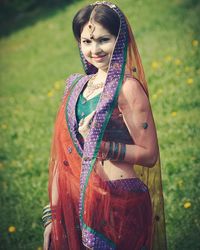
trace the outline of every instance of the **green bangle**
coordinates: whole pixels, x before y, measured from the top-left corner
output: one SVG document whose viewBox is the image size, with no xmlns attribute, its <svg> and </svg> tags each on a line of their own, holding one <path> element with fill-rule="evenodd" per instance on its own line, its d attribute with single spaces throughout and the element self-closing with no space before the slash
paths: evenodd
<svg viewBox="0 0 200 250">
<path fill-rule="evenodd" d="M 119 151 L 119 143 L 114 142 L 115 145 L 113 155 L 113 160 L 117 160 L 117 158 Z"/>
<path fill-rule="evenodd" d="M 121 143 L 121 147 L 120 154 L 118 160 L 119 161 L 123 161 L 125 157 L 126 149 L 126 144 Z"/>
</svg>

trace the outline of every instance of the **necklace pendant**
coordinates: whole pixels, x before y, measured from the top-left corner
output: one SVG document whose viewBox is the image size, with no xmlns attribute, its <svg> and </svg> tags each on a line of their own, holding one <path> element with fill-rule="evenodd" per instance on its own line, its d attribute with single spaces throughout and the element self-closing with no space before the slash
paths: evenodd
<svg viewBox="0 0 200 250">
<path fill-rule="evenodd" d="M 84 100 L 83 99 L 82 104 L 85 104 L 86 102 L 86 100 Z"/>
</svg>

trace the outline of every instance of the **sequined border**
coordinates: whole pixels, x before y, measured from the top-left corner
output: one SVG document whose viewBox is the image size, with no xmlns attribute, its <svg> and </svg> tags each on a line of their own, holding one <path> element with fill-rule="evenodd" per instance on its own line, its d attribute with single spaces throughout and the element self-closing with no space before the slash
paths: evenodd
<svg viewBox="0 0 200 250">
<path fill-rule="evenodd" d="M 82 164 L 80 184 L 80 198 L 79 209 L 80 223 L 82 230 L 87 231 L 95 236 L 95 234 L 101 235 L 101 237 L 105 243 L 108 239 L 102 234 L 95 231 L 86 225 L 83 219 L 84 207 L 84 202 L 85 194 L 89 179 L 91 173 L 93 168 L 103 135 L 104 131 L 106 127 L 115 105 L 120 91 L 123 79 L 126 61 L 127 51 L 127 45 L 128 41 L 127 34 L 128 34 L 127 25 L 125 19 L 123 15 L 117 7 L 115 10 L 118 14 L 120 18 L 121 22 L 120 31 L 112 57 L 109 67 L 108 73 L 104 88 L 97 106 L 93 121 L 91 125 L 91 128 L 86 138 L 84 146 L 84 150 L 82 160 Z M 95 250 L 99 249 L 100 250 L 101 248 L 96 247 Z"/>
<path fill-rule="evenodd" d="M 66 120 L 69 131 L 74 145 L 79 155 L 82 157 L 83 153 L 83 150 L 77 138 L 78 128 L 78 126 L 76 118 L 76 110 L 75 108 L 79 95 L 83 88 L 86 83 L 92 75 L 88 76 L 85 76 L 81 78 L 80 76 L 74 80 L 74 81 L 72 84 L 72 88 L 66 102 Z"/>
</svg>

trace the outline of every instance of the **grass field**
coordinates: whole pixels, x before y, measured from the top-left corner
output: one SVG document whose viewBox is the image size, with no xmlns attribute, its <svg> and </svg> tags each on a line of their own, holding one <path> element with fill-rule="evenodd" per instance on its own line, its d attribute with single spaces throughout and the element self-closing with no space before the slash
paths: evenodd
<svg viewBox="0 0 200 250">
<path fill-rule="evenodd" d="M 81 66 L 76 44 L 72 35 L 71 22 L 74 15 L 78 9 L 91 1 L 78 1 L 72 5 L 45 11 L 38 9 L 26 16 L 18 18 L 12 27 L 12 31 L 9 35 L 0 37 L 0 107 L 1 111 L 0 124 L 1 135 L 0 164 L 0 202 L 1 206 L 0 219 L 0 249 L 7 250 L 42 250 L 43 229 L 41 223 L 42 207 L 48 203 L 47 189 L 48 169 L 48 160 L 53 124 L 58 106 L 64 89 L 64 79 L 72 73 L 83 71 Z M 167 229 L 168 249 L 173 250 L 200 249 L 200 215 L 199 210 L 200 198 L 199 194 L 200 182 L 200 156 L 199 152 L 200 144 L 200 126 L 199 122 L 200 92 L 200 30 L 199 25 L 200 5 L 199 1 L 179 0 L 150 0 L 125 0 L 123 1 L 115 1 L 127 15 L 134 31 L 143 62 L 150 89 L 151 101 L 158 132 L 160 146 L 163 178 Z"/>
</svg>

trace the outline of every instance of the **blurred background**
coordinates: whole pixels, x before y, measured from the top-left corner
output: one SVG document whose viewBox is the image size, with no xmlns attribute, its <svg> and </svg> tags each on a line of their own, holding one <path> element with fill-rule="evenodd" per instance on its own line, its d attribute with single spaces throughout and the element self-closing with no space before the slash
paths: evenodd
<svg viewBox="0 0 200 250">
<path fill-rule="evenodd" d="M 42 209 L 48 202 L 47 188 L 48 172 L 48 160 L 54 121 L 56 114 L 65 86 L 64 80 L 72 73 L 83 72 L 76 43 L 72 33 L 71 26 L 73 17 L 79 9 L 93 1 L 63 0 L 0 0 L 0 136 L 1 140 L 0 155 L 0 249 L 7 250 L 42 250 L 43 230 L 41 220 Z M 166 219 L 168 246 L 168 250 L 195 250 L 200 249 L 200 215 L 199 210 L 200 198 L 199 193 L 200 181 L 200 126 L 199 122 L 200 92 L 200 0 L 116 0 L 115 3 L 121 8 L 128 18 L 131 24 L 143 62 L 149 86 L 151 102 L 158 133 L 161 157 Z"/>
</svg>

